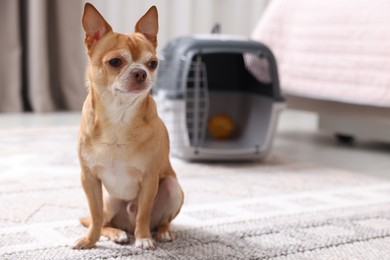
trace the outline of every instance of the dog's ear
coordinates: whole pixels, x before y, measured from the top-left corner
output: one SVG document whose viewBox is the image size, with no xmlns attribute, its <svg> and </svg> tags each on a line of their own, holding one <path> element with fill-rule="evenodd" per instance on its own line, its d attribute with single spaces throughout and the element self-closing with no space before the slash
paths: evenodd
<svg viewBox="0 0 390 260">
<path fill-rule="evenodd" d="M 158 14 L 156 6 L 152 6 L 138 21 L 135 27 L 135 32 L 138 32 L 143 34 L 154 46 L 155 47 L 157 47 L 157 43 L 158 23 Z"/>
<path fill-rule="evenodd" d="M 112 31 L 112 30 L 111 26 L 107 23 L 103 17 L 92 4 L 88 3 L 86 3 L 84 7 L 84 13 L 82 19 L 82 23 L 84 30 L 86 34 L 85 39 L 85 43 L 88 49 L 90 49 L 93 45 L 95 43 L 101 39 L 106 33 Z"/>
</svg>

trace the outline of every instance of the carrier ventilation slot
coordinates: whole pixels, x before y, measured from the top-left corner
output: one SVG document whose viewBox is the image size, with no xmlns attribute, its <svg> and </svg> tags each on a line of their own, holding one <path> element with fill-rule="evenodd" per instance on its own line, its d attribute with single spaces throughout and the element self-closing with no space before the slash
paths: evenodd
<svg viewBox="0 0 390 260">
<path fill-rule="evenodd" d="M 186 108 L 186 121 L 190 143 L 192 147 L 201 147 L 203 144 L 206 136 L 207 124 L 208 113 L 209 107 L 209 98 L 207 80 L 206 66 L 202 59 L 201 55 L 197 55 L 190 65 L 187 81 L 187 91 L 185 96 Z"/>
</svg>

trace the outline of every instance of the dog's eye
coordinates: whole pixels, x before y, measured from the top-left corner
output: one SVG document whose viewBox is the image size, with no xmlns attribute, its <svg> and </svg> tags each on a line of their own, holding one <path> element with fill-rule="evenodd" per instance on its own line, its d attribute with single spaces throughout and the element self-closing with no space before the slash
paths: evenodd
<svg viewBox="0 0 390 260">
<path fill-rule="evenodd" d="M 149 67 L 153 69 L 157 68 L 158 64 L 158 61 L 157 60 L 153 60 L 149 62 Z"/>
<path fill-rule="evenodd" d="M 108 61 L 108 62 L 110 65 L 111 66 L 115 68 L 116 68 L 120 67 L 123 63 L 121 59 L 117 58 L 114 58 Z"/>
</svg>

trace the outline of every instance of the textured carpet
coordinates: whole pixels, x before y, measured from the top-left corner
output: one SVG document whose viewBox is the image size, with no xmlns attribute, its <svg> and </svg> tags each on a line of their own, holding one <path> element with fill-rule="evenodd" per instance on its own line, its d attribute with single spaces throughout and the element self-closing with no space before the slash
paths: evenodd
<svg viewBox="0 0 390 260">
<path fill-rule="evenodd" d="M 143 251 L 134 247 L 134 239 L 127 245 L 118 245 L 102 237 L 94 249 L 81 251 L 69 249 L 69 245 L 87 231 L 76 220 L 87 213 L 86 200 L 80 186 L 78 162 L 76 156 L 76 127 L 0 131 L 0 259 L 235 259 L 390 259 L 390 183 L 377 179 L 354 173 L 307 164 L 301 164 L 278 158 L 271 158 L 267 163 L 221 164 L 193 164 L 173 159 L 173 164 L 186 195 L 185 204 L 180 214 L 173 224 L 176 240 L 170 243 L 158 243 L 156 251 Z"/>
</svg>

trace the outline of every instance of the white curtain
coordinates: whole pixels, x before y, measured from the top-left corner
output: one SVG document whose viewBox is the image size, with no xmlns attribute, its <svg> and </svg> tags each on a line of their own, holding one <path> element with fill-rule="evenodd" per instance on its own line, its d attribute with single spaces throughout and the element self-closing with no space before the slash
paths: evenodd
<svg viewBox="0 0 390 260">
<path fill-rule="evenodd" d="M 84 76 L 83 39 L 80 30 L 80 20 L 83 4 L 82 0 L 65 1 L 61 0 L 0 0 L 0 57 L 0 112 L 20 112 L 24 111 L 45 112 L 60 110 L 80 110 L 86 92 L 83 81 Z"/>
<path fill-rule="evenodd" d="M 18 1 L 12 0 L 4 0 L 0 2 L 0 32 L 2 36 L 0 38 L 0 55 L 1 59 L 0 64 L 0 111 L 21 111 L 23 108 L 23 98 L 19 98 L 22 91 L 22 69 L 21 64 L 22 50 L 20 40 L 20 33 L 19 29 L 20 25 L 19 16 L 19 5 Z"/>
</svg>

